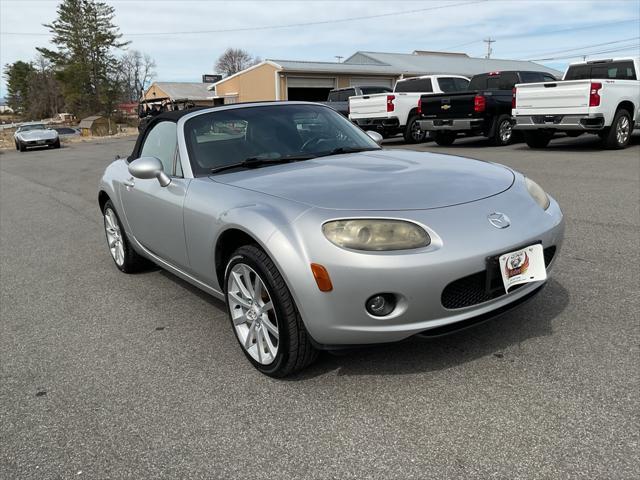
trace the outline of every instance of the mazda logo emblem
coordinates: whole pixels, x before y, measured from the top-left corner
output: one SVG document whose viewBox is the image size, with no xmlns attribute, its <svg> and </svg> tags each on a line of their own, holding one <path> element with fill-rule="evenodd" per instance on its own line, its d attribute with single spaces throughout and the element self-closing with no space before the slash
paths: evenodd
<svg viewBox="0 0 640 480">
<path fill-rule="evenodd" d="M 494 212 L 490 214 L 487 217 L 490 224 L 497 228 L 502 229 L 509 227 L 511 223 L 508 216 L 500 212 Z"/>
</svg>

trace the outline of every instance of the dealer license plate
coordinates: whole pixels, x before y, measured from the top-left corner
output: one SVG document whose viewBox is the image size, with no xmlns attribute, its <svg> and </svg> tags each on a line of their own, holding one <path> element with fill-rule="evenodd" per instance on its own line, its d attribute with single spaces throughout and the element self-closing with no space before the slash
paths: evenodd
<svg viewBox="0 0 640 480">
<path fill-rule="evenodd" d="M 504 287 L 507 293 L 512 286 L 533 282 L 546 280 L 547 276 L 542 244 L 536 244 L 516 251 L 504 254 L 499 257 L 499 265 Z"/>
</svg>

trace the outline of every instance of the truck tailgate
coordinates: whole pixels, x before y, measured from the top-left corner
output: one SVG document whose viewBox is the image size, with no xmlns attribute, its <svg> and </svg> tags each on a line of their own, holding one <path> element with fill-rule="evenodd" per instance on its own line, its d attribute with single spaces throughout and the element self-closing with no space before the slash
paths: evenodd
<svg viewBox="0 0 640 480">
<path fill-rule="evenodd" d="M 560 114 L 580 114 L 587 113 L 589 108 L 589 96 L 591 84 L 591 80 L 574 80 L 568 81 L 522 84 L 516 85 L 516 108 L 513 115 Z"/>
<path fill-rule="evenodd" d="M 354 96 L 349 98 L 349 115 L 350 119 L 379 118 L 386 118 L 390 115 L 387 112 L 387 96 L 392 94 L 372 94 L 370 95 Z"/>
<path fill-rule="evenodd" d="M 452 118 L 466 118 L 474 115 L 474 100 L 476 93 L 464 92 L 433 95 L 422 95 L 422 112 L 423 118 L 437 118 L 441 119 Z"/>
</svg>

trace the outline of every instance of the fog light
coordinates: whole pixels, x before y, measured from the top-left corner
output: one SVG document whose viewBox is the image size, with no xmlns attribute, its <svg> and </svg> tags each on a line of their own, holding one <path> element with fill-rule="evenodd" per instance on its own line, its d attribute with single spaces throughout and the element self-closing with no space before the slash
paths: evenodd
<svg viewBox="0 0 640 480">
<path fill-rule="evenodd" d="M 386 293 L 382 293 L 373 296 L 369 298 L 366 302 L 365 306 L 367 311 L 372 315 L 381 317 L 388 315 L 395 309 L 396 305 L 396 300 L 393 294 Z"/>
</svg>

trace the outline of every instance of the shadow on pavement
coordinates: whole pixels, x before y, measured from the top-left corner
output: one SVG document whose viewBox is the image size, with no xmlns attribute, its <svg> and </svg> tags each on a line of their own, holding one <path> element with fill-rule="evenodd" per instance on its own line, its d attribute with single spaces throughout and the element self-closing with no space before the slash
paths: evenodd
<svg viewBox="0 0 640 480">
<path fill-rule="evenodd" d="M 569 292 L 558 282 L 552 278 L 543 290 L 529 302 L 514 310 L 496 318 L 462 331 L 438 338 L 413 337 L 404 342 L 377 347 L 370 347 L 357 350 L 338 356 L 324 352 L 317 362 L 289 380 L 306 380 L 337 369 L 339 375 L 400 375 L 442 370 L 457 366 L 493 354 L 497 360 L 509 361 L 504 358 L 503 350 L 532 338 L 553 335 L 552 322 L 569 304 Z"/>
</svg>

